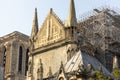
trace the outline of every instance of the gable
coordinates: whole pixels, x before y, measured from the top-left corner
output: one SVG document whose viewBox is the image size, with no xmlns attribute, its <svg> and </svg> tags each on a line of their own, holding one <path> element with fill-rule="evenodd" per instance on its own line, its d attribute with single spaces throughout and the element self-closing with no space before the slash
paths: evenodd
<svg viewBox="0 0 120 80">
<path fill-rule="evenodd" d="M 65 37 L 65 35 L 64 26 L 60 20 L 54 13 L 54 12 L 51 11 L 44 22 L 39 32 L 38 31 L 37 39 L 35 43 L 35 48 L 38 48 L 52 43 L 57 42 L 64 39 Z"/>
<path fill-rule="evenodd" d="M 2 37 L 0 37 L 0 43 L 2 43 L 10 41 L 14 39 L 14 38 L 18 38 L 23 41 L 28 42 L 29 40 L 29 36 L 26 35 L 17 31 L 15 31 Z"/>
</svg>

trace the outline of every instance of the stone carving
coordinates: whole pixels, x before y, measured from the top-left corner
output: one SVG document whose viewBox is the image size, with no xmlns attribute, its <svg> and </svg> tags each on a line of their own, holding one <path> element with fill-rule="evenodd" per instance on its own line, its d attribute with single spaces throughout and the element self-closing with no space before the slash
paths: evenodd
<svg viewBox="0 0 120 80">
<path fill-rule="evenodd" d="M 77 47 L 73 45 L 72 47 L 72 45 L 68 45 L 67 50 L 66 54 L 67 52 L 67 61 L 68 61 L 73 57 L 77 50 Z"/>
<path fill-rule="evenodd" d="M 42 80 L 43 78 L 43 65 L 41 60 L 40 58 L 39 65 L 37 72 L 37 80 Z"/>
<path fill-rule="evenodd" d="M 49 68 L 48 77 L 52 77 L 52 71 L 50 66 Z"/>
<path fill-rule="evenodd" d="M 81 65 L 78 66 L 78 70 L 76 74 L 77 77 L 81 77 L 84 76 L 88 77 L 92 75 L 93 69 L 92 65 L 90 64 L 89 63 L 86 67 L 83 65 L 79 66 Z"/>
<path fill-rule="evenodd" d="M 30 60 L 28 64 L 29 65 L 28 70 L 28 74 L 31 75 L 32 71 L 32 61 Z"/>
</svg>

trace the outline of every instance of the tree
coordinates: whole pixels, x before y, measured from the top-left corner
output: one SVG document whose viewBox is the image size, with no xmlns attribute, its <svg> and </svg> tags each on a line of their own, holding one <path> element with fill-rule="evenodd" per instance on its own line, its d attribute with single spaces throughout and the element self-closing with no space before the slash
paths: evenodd
<svg viewBox="0 0 120 80">
<path fill-rule="evenodd" d="M 116 80 L 120 79 L 120 69 L 116 69 L 114 70 L 113 70 L 112 74 L 115 78 Z"/>
<path fill-rule="evenodd" d="M 110 80 L 110 78 L 103 74 L 99 71 L 94 71 L 94 80 Z"/>
</svg>

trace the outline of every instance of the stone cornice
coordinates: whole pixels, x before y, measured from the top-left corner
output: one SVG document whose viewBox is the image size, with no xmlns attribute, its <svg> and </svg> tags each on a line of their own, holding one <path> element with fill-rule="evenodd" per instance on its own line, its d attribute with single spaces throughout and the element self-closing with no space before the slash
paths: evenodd
<svg viewBox="0 0 120 80">
<path fill-rule="evenodd" d="M 62 40 L 60 41 L 46 46 L 44 46 L 40 48 L 38 48 L 32 51 L 31 53 L 33 56 L 37 54 L 39 54 L 46 51 L 54 49 L 59 47 L 64 46 L 68 44 L 76 44 L 76 42 L 74 41 Z"/>
<path fill-rule="evenodd" d="M 27 41 L 29 40 L 29 36 L 26 35 L 17 31 L 13 31 L 15 32 L 9 34 L 2 37 L 0 37 L 0 41 L 3 42 L 5 42 L 15 38 L 17 38 Z"/>
</svg>

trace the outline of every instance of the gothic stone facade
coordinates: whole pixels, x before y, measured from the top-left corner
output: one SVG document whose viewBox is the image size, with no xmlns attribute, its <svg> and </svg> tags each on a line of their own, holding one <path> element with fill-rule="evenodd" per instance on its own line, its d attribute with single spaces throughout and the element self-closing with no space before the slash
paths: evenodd
<svg viewBox="0 0 120 80">
<path fill-rule="evenodd" d="M 67 21 L 63 24 L 63 23 L 60 19 L 54 12 L 51 8 L 47 16 L 40 29 L 38 29 L 37 10 L 36 8 L 33 22 L 32 31 L 30 39 L 30 48 L 29 65 L 27 80 L 38 80 L 47 79 L 48 76 L 52 74 L 57 74 L 59 71 L 62 60 L 64 66 L 71 60 L 74 55 L 76 55 L 77 51 L 81 51 L 82 53 L 87 54 L 94 56 L 95 59 L 91 58 L 92 59 L 89 58 L 88 62 L 92 62 L 89 64 L 100 63 L 104 67 L 105 67 L 110 71 L 111 71 L 115 68 L 116 68 L 120 67 L 119 60 L 120 62 L 119 53 L 119 49 L 120 39 L 118 35 L 120 35 L 119 22 L 119 14 L 113 10 L 108 9 L 110 8 L 102 9 L 94 9 L 93 12 L 94 12 L 92 15 L 88 16 L 83 21 L 83 19 L 78 22 L 77 23 L 76 15 L 75 11 L 74 0 L 71 0 L 70 5 Z M 63 77 L 62 79 L 58 77 L 57 80 L 63 80 Z M 86 59 L 82 59 L 84 63 Z M 93 67 L 97 69 L 98 66 Z M 63 74 L 64 70 L 63 69 L 63 73 L 58 73 L 59 74 Z M 72 63 L 71 61 L 71 65 L 77 62 Z M 96 61 L 90 61 L 92 60 L 96 60 Z M 68 78 L 64 78 L 65 80 Z M 95 64 L 98 65 L 100 65 L 99 64 Z M 106 72 L 110 73 L 107 71 L 106 71 Z M 77 66 L 80 64 L 76 65 Z M 104 71 L 106 70 L 105 68 Z"/>
<path fill-rule="evenodd" d="M 53 69 L 52 70 L 52 73 L 54 73 L 59 70 L 59 68 L 62 60 L 64 65 L 74 54 L 74 50 L 75 52 L 77 48 L 76 43 L 76 35 L 75 37 L 77 30 L 76 28 L 77 26 L 74 4 L 73 0 L 71 0 L 71 4 L 70 13 L 68 17 L 68 21 L 66 23 L 66 27 L 62 22 L 57 16 L 51 8 L 50 11 L 39 31 L 38 30 L 37 14 L 37 10 L 35 10 L 35 14 L 33 22 L 33 26 L 32 30 L 30 44 L 31 42 L 31 55 L 29 59 L 30 62 L 31 60 L 31 65 L 28 66 L 31 67 L 32 67 L 30 71 L 28 69 L 28 80 L 37 80 L 39 76 L 39 78 L 43 78 L 47 77 L 49 72 L 49 68 Z M 38 73 L 42 75 L 40 75 L 36 74 Z M 71 10 L 73 11 L 71 14 Z M 67 51 L 68 53 L 67 55 Z"/>
<path fill-rule="evenodd" d="M 29 49 L 28 48 L 28 44 L 29 36 L 23 34 L 19 32 L 16 31 L 12 33 L 2 37 L 0 37 L 0 65 L 4 70 L 3 69 L 4 75 L 4 80 L 25 80 L 25 77 L 27 69 L 27 65 L 28 53 Z"/>
<path fill-rule="evenodd" d="M 97 70 L 98 70 L 100 64 L 102 67 L 101 66 L 102 71 L 108 75 L 109 75 L 109 72 L 116 68 L 120 68 L 120 35 L 120 25 L 120 14 L 117 13 L 117 11 L 112 10 L 108 8 L 98 9 L 94 9 L 92 15 L 84 17 L 78 21 L 76 17 L 75 7 L 74 2 L 74 0 L 70 0 L 70 6 L 67 20 L 63 23 L 60 19 L 54 12 L 51 8 L 47 16 L 40 29 L 38 29 L 37 9 L 35 9 L 35 13 L 32 28 L 31 36 L 29 37 L 23 34 L 18 32 L 14 32 L 10 34 L 0 38 L 0 64 L 4 69 L 4 78 L 7 80 L 25 80 L 25 77 L 27 73 L 27 77 L 26 80 L 45 80 L 49 79 L 56 80 L 82 80 L 83 75 L 87 75 L 89 80 L 91 74 L 88 73 L 92 71 L 92 69 Z M 82 75 L 81 70 L 85 70 L 88 71 L 83 74 Z M 28 59 L 28 53 L 30 50 L 29 58 L 29 62 L 27 61 Z M 27 64 L 29 65 L 28 70 L 27 72 Z M 85 66 L 85 68 L 82 67 Z"/>
</svg>

